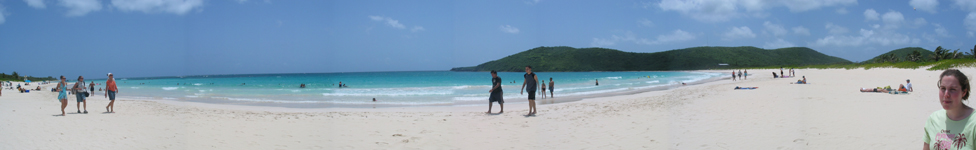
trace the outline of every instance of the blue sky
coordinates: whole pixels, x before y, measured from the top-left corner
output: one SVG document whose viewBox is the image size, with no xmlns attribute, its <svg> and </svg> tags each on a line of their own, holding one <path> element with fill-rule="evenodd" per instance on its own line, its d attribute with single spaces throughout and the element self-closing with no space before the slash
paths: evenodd
<svg viewBox="0 0 976 150">
<path fill-rule="evenodd" d="M 655 52 L 699 46 L 752 46 L 769 49 L 796 46 L 812 48 L 826 54 L 854 61 L 863 61 L 882 53 L 904 47 L 921 47 L 931 50 L 938 46 L 966 51 L 976 46 L 976 0 L 918 0 L 898 1 L 876 0 L 716 0 L 589 1 L 559 0 L 444 1 L 308 1 L 253 0 L 0 0 L 0 38 L 1 72 L 38 76 L 92 76 L 100 78 L 110 71 L 124 77 L 230 74 L 446 70 L 453 67 L 472 66 L 540 46 L 602 47 L 634 52 Z"/>
</svg>

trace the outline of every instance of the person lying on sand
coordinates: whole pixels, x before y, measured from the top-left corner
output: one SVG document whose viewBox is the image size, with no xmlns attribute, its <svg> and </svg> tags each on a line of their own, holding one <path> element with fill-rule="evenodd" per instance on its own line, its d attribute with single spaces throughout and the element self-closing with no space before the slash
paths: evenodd
<svg viewBox="0 0 976 150">
<path fill-rule="evenodd" d="M 889 90 L 881 88 L 862 88 L 861 87 L 860 92 L 880 92 L 885 93 L 889 92 Z"/>
<path fill-rule="evenodd" d="M 737 86 L 733 89 L 737 90 L 741 90 L 739 89 L 744 90 L 750 90 L 759 88 L 757 87 L 741 87 Z"/>
</svg>

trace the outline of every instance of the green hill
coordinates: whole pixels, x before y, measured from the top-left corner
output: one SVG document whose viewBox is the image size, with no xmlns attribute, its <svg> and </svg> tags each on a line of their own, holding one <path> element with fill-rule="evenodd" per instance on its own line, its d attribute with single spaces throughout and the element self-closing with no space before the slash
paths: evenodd
<svg viewBox="0 0 976 150">
<path fill-rule="evenodd" d="M 934 54 L 933 52 L 919 47 L 905 47 L 907 48 L 903 48 L 891 51 L 877 56 L 871 59 L 864 61 L 866 63 L 874 63 L 881 59 L 882 56 L 893 54 L 901 61 L 904 61 L 906 56 L 916 50 L 920 52 L 922 57 L 920 58 L 926 59 L 930 57 Z"/>
<path fill-rule="evenodd" d="M 569 47 L 538 47 L 496 60 L 487 62 L 476 66 L 452 68 L 451 71 L 488 71 L 492 70 L 516 72 L 524 70 L 524 66 L 529 65 L 533 66 L 534 71 L 656 71 L 709 69 L 755 67 L 786 66 L 821 64 L 850 63 L 850 61 L 840 58 L 826 55 L 805 47 L 794 47 L 769 50 L 752 47 L 697 47 L 651 53 L 635 53 L 603 48 L 586 48 L 580 49 Z M 722 66 L 718 64 L 728 64 L 728 66 Z"/>
</svg>

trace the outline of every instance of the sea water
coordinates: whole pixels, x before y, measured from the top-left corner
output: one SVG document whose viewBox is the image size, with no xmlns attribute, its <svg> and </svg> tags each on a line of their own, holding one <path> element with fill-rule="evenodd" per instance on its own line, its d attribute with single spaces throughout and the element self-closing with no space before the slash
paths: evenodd
<svg viewBox="0 0 976 150">
<path fill-rule="evenodd" d="M 174 100 L 215 103 L 264 105 L 262 104 L 278 104 L 294 107 L 315 107 L 350 106 L 366 104 L 373 105 L 379 104 L 389 106 L 457 105 L 478 104 L 487 104 L 492 76 L 486 72 L 419 71 L 417 72 L 376 72 L 285 74 L 230 75 L 216 75 L 148 78 L 116 78 L 121 98 L 160 100 Z M 557 97 L 570 97 L 639 90 L 664 86 L 676 85 L 718 77 L 724 74 L 704 72 L 536 72 L 540 83 L 549 84 L 551 77 L 555 84 L 553 94 Z M 527 94 L 521 94 L 525 72 L 499 72 L 498 76 L 502 78 L 503 98 L 509 101 L 526 99 Z M 300 88 L 300 84 L 306 84 L 306 88 Z M 340 82 L 348 87 L 339 87 Z M 598 79 L 599 86 L 595 85 Z M 378 102 L 373 102 L 374 97 Z"/>
</svg>

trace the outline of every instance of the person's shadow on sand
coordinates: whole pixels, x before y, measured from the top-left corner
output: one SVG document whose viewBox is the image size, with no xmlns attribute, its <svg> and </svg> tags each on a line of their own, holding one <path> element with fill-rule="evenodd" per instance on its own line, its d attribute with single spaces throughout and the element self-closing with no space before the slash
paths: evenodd
<svg viewBox="0 0 976 150">
<path fill-rule="evenodd" d="M 502 113 L 485 113 L 485 115 L 490 115 L 494 116 L 504 114 Z"/>
</svg>

